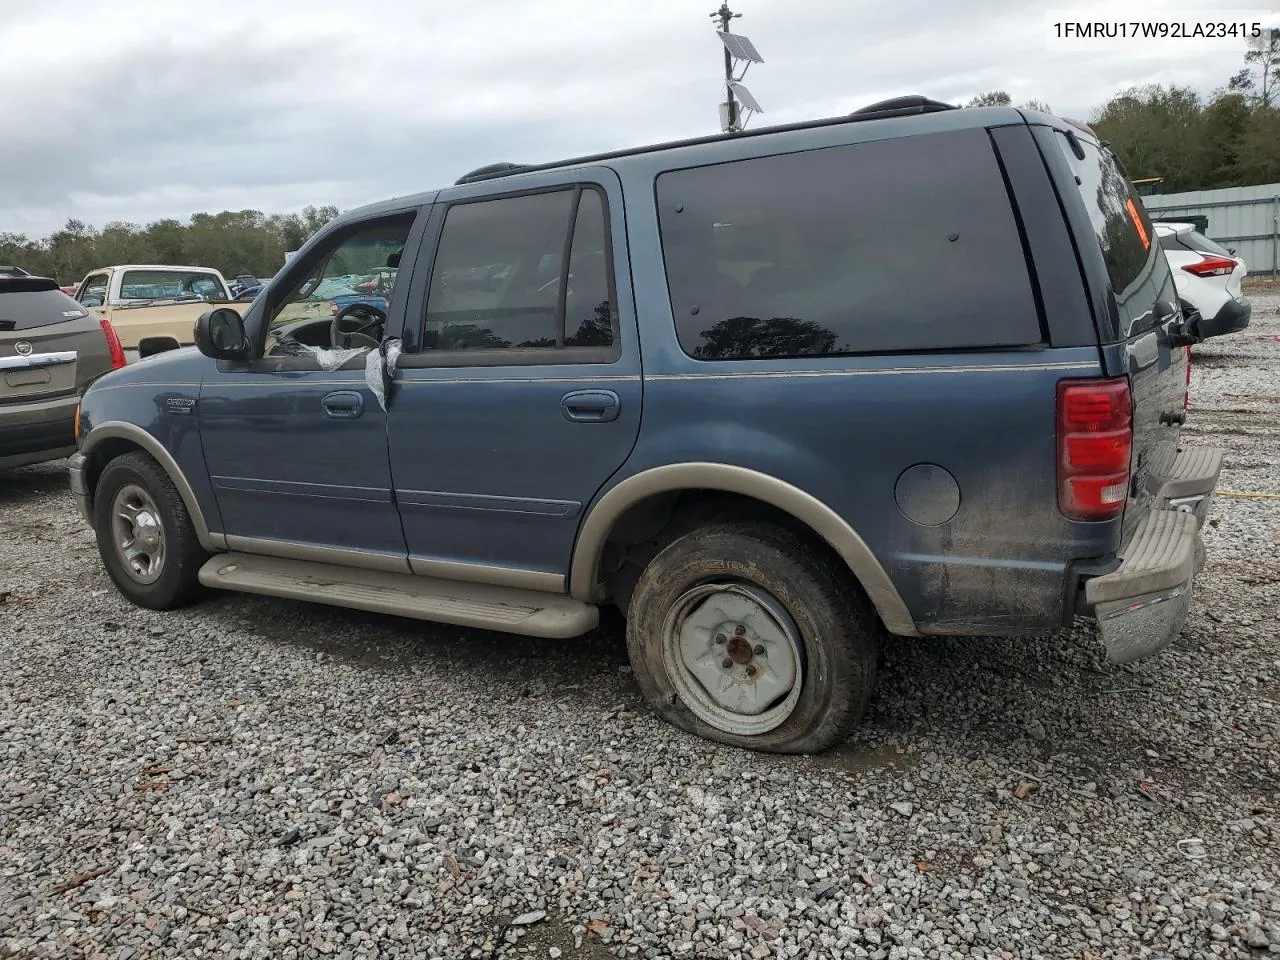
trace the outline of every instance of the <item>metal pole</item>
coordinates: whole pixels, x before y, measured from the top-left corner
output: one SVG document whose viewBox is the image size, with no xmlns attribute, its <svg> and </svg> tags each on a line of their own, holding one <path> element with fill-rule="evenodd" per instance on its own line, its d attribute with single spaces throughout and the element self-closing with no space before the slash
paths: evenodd
<svg viewBox="0 0 1280 960">
<path fill-rule="evenodd" d="M 1280 194 L 1273 198 L 1273 265 L 1272 274 L 1273 278 L 1280 278 Z"/>
<path fill-rule="evenodd" d="M 727 46 L 724 51 L 725 87 L 727 98 L 727 116 L 729 132 L 737 132 L 738 128 L 737 105 L 735 96 L 730 83 L 733 79 L 733 58 Z M 722 32 L 728 33 L 731 20 L 734 16 L 727 3 L 722 4 L 716 15 L 720 18 Z"/>
</svg>

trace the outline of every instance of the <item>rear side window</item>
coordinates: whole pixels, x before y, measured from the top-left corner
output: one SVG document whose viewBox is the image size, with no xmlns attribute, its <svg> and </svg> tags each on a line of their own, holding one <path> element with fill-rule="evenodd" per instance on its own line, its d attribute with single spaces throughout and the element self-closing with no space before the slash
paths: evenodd
<svg viewBox="0 0 1280 960">
<path fill-rule="evenodd" d="M 1179 238 L 1185 246 L 1192 250 L 1217 256 L 1228 257 L 1232 256 L 1230 251 L 1198 232 L 1193 230 L 1179 236 Z"/>
<path fill-rule="evenodd" d="M 131 270 L 125 272 L 121 281 L 120 298 L 125 301 L 159 299 L 196 300 L 219 300 L 225 297 L 221 282 L 215 275 L 203 272 Z"/>
<path fill-rule="evenodd" d="M 1065 134 L 1058 130 L 1058 141 L 1077 180 L 1079 193 L 1091 220 L 1106 266 L 1116 304 L 1121 340 L 1150 331 L 1157 321 L 1154 305 L 1171 279 L 1167 261 L 1158 251 L 1162 244 L 1140 200 L 1116 159 L 1085 138 L 1074 138 L 1086 156 L 1079 160 Z"/>
<path fill-rule="evenodd" d="M 656 179 L 663 253 L 679 343 L 689 356 L 705 360 L 808 356 L 1012 346 L 1041 342 L 1041 327 L 1015 217 L 987 132 L 968 130 L 816 150 L 669 172 Z"/>
<path fill-rule="evenodd" d="M 576 188 L 459 203 L 449 209 L 443 225 L 429 288 L 423 338 L 425 351 L 437 353 L 488 353 L 476 362 L 497 363 L 541 362 L 550 363 L 610 361 L 618 357 L 617 314 L 611 283 L 606 211 L 603 195 L 593 187 Z"/>
</svg>

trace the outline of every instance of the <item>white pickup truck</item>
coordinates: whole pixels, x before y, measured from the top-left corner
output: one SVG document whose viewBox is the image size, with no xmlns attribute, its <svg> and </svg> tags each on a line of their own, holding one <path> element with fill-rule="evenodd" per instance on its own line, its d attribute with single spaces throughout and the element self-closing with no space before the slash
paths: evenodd
<svg viewBox="0 0 1280 960">
<path fill-rule="evenodd" d="M 82 306 L 111 322 L 130 360 L 193 343 L 194 321 L 215 304 L 227 304 L 234 300 L 227 283 L 219 271 L 212 268 L 157 265 L 121 265 L 98 269 L 87 275 L 78 286 L 75 298 Z"/>
</svg>

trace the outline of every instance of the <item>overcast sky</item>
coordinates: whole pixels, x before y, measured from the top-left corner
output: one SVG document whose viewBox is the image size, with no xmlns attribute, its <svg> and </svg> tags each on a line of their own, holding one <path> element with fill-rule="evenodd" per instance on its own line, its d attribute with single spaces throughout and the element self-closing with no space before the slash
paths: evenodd
<svg viewBox="0 0 1280 960">
<path fill-rule="evenodd" d="M 532 162 L 718 130 L 717 104 L 722 97 L 722 52 L 708 16 L 719 0 L 392 0 L 377 5 L 320 0 L 0 0 L 0 230 L 42 236 L 73 216 L 98 226 L 114 219 L 139 222 L 225 209 L 296 210 L 309 203 L 349 206 L 449 183 L 473 167 L 500 160 Z M 751 37 L 767 62 L 752 67 L 746 83 L 767 111 L 752 126 L 839 114 L 884 97 L 916 92 L 957 103 L 991 88 L 1045 101 L 1059 114 L 1084 118 L 1119 88 L 1153 82 L 1188 84 L 1207 93 L 1240 68 L 1241 53 L 1221 50 L 1182 56 L 1047 51 L 1043 13 L 1064 3 L 1039 5 L 1011 0 L 875 0 L 735 0 L 735 30 Z M 1204 9 L 1174 1 L 1155 8 Z"/>
</svg>

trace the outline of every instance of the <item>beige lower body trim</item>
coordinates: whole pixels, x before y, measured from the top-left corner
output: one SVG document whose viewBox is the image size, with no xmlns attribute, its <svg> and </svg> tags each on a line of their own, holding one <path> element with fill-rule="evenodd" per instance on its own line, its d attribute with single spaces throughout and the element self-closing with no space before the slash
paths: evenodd
<svg viewBox="0 0 1280 960">
<path fill-rule="evenodd" d="M 462 582 L 478 583 L 557 594 L 565 593 L 565 579 L 563 575 L 530 570 L 516 569 L 492 565 L 450 561 L 419 557 L 409 557 L 409 567 L 414 574 Z"/>
<path fill-rule="evenodd" d="M 633 505 L 654 495 L 696 489 L 716 490 L 750 497 L 772 505 L 800 521 L 824 539 L 841 556 L 869 596 L 886 628 L 895 635 L 916 636 L 920 634 L 901 596 L 873 552 L 847 522 L 815 497 L 782 480 L 744 467 L 715 462 L 689 462 L 653 468 L 627 478 L 606 493 L 591 510 L 582 527 L 573 557 L 570 579 L 570 596 L 584 602 L 599 602 L 597 578 L 602 551 L 615 522 Z"/>
<path fill-rule="evenodd" d="M 226 549 L 256 555 L 316 563 L 332 564 L 368 570 L 406 574 L 410 572 L 408 563 L 404 555 L 324 546 L 261 538 L 226 535 Z"/>
</svg>

